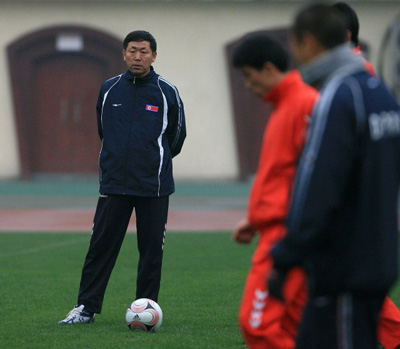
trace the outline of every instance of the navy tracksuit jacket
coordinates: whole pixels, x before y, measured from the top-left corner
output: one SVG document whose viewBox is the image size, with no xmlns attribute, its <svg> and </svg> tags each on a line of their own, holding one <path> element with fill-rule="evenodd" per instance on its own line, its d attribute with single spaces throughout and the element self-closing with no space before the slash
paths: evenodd
<svg viewBox="0 0 400 349">
<path fill-rule="evenodd" d="M 400 109 L 394 98 L 381 81 L 365 72 L 356 72 L 351 75 L 335 78 L 325 88 L 313 114 L 309 138 L 298 171 L 292 205 L 288 221 L 288 236 L 272 250 L 276 268 L 282 270 L 288 269 L 296 265 L 303 265 L 308 273 L 314 294 L 334 294 L 350 291 L 368 293 L 387 291 L 396 280 L 398 268 L 398 200 L 400 176 Z"/>
<path fill-rule="evenodd" d="M 142 78 L 135 77 L 128 71 L 107 81 L 102 85 L 97 105 L 98 129 L 102 144 L 100 156 L 100 194 L 94 221 L 92 237 L 82 273 L 78 299 L 78 304 L 83 304 L 91 312 L 100 313 L 107 285 L 126 233 L 133 209 L 135 208 L 139 256 L 137 279 L 136 298 L 151 298 L 157 302 L 160 286 L 163 252 L 170 194 L 174 193 L 174 183 L 172 171 L 172 158 L 180 152 L 186 135 L 184 109 L 177 90 L 173 85 L 151 70 L 149 74 Z"/>
<path fill-rule="evenodd" d="M 110 79 L 104 83 L 101 89 L 97 104 L 98 129 L 102 144 L 99 162 L 100 168 L 100 192 L 104 194 L 114 194 L 151 197 L 166 196 L 174 193 L 174 183 L 172 171 L 172 158 L 180 153 L 186 134 L 184 108 L 176 87 L 159 75 L 152 69 L 150 73 L 143 78 L 134 77 L 130 71 Z"/>
</svg>

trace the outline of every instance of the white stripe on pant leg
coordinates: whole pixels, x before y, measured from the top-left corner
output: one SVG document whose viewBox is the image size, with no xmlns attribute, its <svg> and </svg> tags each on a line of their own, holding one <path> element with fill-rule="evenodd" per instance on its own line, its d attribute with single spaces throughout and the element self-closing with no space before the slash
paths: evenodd
<svg viewBox="0 0 400 349">
<path fill-rule="evenodd" d="M 262 323 L 262 320 L 265 308 L 268 295 L 268 291 L 264 291 L 260 289 L 256 289 L 254 294 L 253 303 L 252 301 L 253 307 L 250 314 L 249 322 L 250 326 L 254 329 L 256 329 L 260 327 Z"/>
<path fill-rule="evenodd" d="M 337 321 L 336 328 L 337 326 L 338 344 L 338 349 L 353 349 L 353 335 L 352 331 L 353 309 L 353 300 L 351 294 L 347 293 L 338 296 L 337 305 Z"/>
<path fill-rule="evenodd" d="M 164 230 L 163 234 L 162 249 L 163 251 L 164 249 L 165 242 L 166 228 L 166 224 Z"/>
</svg>

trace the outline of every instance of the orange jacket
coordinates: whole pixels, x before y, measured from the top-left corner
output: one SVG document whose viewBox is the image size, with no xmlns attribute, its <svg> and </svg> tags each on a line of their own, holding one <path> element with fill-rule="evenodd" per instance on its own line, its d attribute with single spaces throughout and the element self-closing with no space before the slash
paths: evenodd
<svg viewBox="0 0 400 349">
<path fill-rule="evenodd" d="M 249 203 L 248 218 L 251 225 L 260 231 L 272 223 L 279 222 L 283 223 L 287 216 L 290 200 L 291 190 L 293 186 L 299 159 L 304 147 L 308 123 L 308 119 L 311 115 L 314 104 L 318 96 L 317 91 L 303 82 L 298 71 L 294 70 L 287 75 L 279 84 L 264 97 L 264 101 L 273 104 L 274 110 L 266 127 L 256 178 L 251 191 Z"/>
</svg>

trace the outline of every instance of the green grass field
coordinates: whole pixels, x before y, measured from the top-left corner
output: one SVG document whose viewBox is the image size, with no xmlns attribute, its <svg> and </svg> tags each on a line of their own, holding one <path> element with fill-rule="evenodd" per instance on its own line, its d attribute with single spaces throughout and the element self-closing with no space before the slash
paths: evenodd
<svg viewBox="0 0 400 349">
<path fill-rule="evenodd" d="M 89 234 L 42 234 L 0 233 L 1 281 L 0 285 L 1 307 L 0 348 L 164 348 L 245 348 L 238 326 L 238 310 L 245 280 L 255 245 L 240 246 L 232 242 L 230 233 L 169 233 L 166 239 L 162 283 L 159 301 L 164 313 L 164 322 L 159 332 L 153 334 L 130 331 L 125 324 L 125 310 L 134 299 L 137 259 L 136 235 L 132 234 L 127 235 L 107 290 L 102 313 L 94 324 L 70 326 L 64 326 L 57 324 L 75 304 L 83 261 L 90 238 Z"/>
<path fill-rule="evenodd" d="M 238 327 L 238 310 L 245 280 L 255 245 L 241 246 L 231 242 L 231 233 L 168 233 L 166 243 L 161 291 L 159 300 L 164 312 L 164 322 L 159 332 L 153 334 L 130 331 L 125 324 L 124 316 L 127 307 L 134 299 L 137 260 L 136 237 L 133 233 L 127 235 L 107 290 L 102 314 L 97 316 L 96 324 L 69 326 L 64 326 L 57 324 L 75 304 L 81 269 L 90 238 L 89 234 L 54 234 L 0 233 L 1 281 L 0 285 L 1 309 L 0 348 L 8 348 L 167 348 L 246 348 Z M 398 305 L 400 300 L 400 289 L 398 284 L 392 292 L 392 298 Z"/>
</svg>

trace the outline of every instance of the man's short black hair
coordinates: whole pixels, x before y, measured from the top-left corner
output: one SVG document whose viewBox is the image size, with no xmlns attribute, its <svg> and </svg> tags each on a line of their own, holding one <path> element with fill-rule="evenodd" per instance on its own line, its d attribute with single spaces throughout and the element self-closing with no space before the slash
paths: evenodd
<svg viewBox="0 0 400 349">
<path fill-rule="evenodd" d="M 148 41 L 150 43 L 150 47 L 153 53 L 157 51 L 157 44 L 155 39 L 152 34 L 146 31 L 141 30 L 137 30 L 137 31 L 130 32 L 125 38 L 123 42 L 123 47 L 126 51 L 127 45 L 128 47 L 129 42 L 135 41 L 136 42 Z"/>
<path fill-rule="evenodd" d="M 347 31 L 343 17 L 339 10 L 326 4 L 318 3 L 309 6 L 300 11 L 296 16 L 292 30 L 294 36 L 297 41 L 301 42 L 305 33 L 309 33 L 313 35 L 322 46 L 327 49 L 330 49 L 339 45 L 347 42 Z"/>
<path fill-rule="evenodd" d="M 359 33 L 359 21 L 356 13 L 353 8 L 346 3 L 342 2 L 338 2 L 332 5 L 332 6 L 340 11 L 344 17 L 346 27 L 351 33 L 351 42 L 356 46 L 358 46 L 359 41 L 358 37 Z"/>
<path fill-rule="evenodd" d="M 246 66 L 254 68 L 261 71 L 266 62 L 270 62 L 276 66 L 281 72 L 287 72 L 289 65 L 289 56 L 286 50 L 277 42 L 264 33 L 255 33 L 245 36 L 239 44 L 234 50 L 232 63 L 235 68 L 242 68 Z"/>
</svg>

